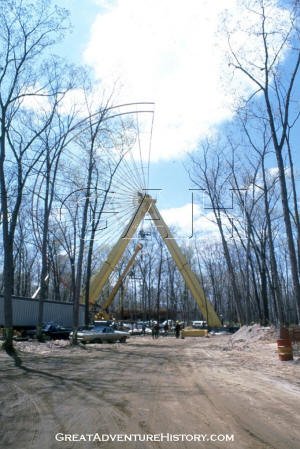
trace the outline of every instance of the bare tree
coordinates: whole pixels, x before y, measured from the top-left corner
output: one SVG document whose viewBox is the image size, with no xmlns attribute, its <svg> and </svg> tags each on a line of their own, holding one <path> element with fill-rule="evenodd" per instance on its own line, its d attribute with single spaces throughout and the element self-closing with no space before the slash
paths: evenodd
<svg viewBox="0 0 300 449">
<path fill-rule="evenodd" d="M 299 5 L 297 0 L 288 3 L 285 11 L 283 22 L 277 23 L 271 17 L 274 4 L 268 0 L 244 0 L 243 5 L 250 17 L 255 17 L 256 26 L 251 29 L 243 30 L 248 36 L 249 42 L 255 41 L 258 46 L 256 60 L 253 60 L 253 54 L 248 54 L 241 48 L 237 48 L 237 40 L 233 38 L 233 30 L 228 30 L 228 40 L 231 66 L 236 70 L 242 73 L 252 84 L 255 92 L 249 95 L 248 104 L 253 103 L 258 93 L 262 95 L 264 111 L 263 118 L 266 122 L 276 158 L 281 194 L 282 207 L 288 246 L 294 292 L 298 314 L 300 318 L 300 291 L 298 263 L 293 233 L 293 225 L 291 219 L 284 155 L 287 140 L 291 143 L 290 129 L 289 125 L 298 119 L 298 110 L 294 107 L 296 96 L 296 84 L 299 76 L 300 58 L 299 33 L 298 24 Z M 289 67 L 284 67 L 282 62 L 287 51 L 289 54 Z"/>
<path fill-rule="evenodd" d="M 49 1 L 41 0 L 37 1 L 33 4 L 26 1 L 12 0 L 1 4 L 0 21 L 1 25 L 0 46 L 1 67 L 0 81 L 0 186 L 2 221 L 2 229 L 4 256 L 4 272 L 3 277 L 4 295 L 5 335 L 4 348 L 8 351 L 13 351 L 12 336 L 12 307 L 11 296 L 13 292 L 14 278 L 14 266 L 13 259 L 15 230 L 17 225 L 24 190 L 30 176 L 43 154 L 39 140 L 40 135 L 47 129 L 53 118 L 52 110 L 41 118 L 38 111 L 30 109 L 31 103 L 40 99 L 46 99 L 51 95 L 48 91 L 51 80 L 51 74 L 43 62 L 43 56 L 48 48 L 59 38 L 66 27 L 66 12 L 58 8 L 52 8 Z M 13 172 L 14 182 L 8 182 Z"/>
<path fill-rule="evenodd" d="M 241 304 L 241 295 L 237 284 L 235 272 L 230 253 L 229 245 L 226 239 L 226 225 L 224 225 L 224 221 L 226 206 L 226 199 L 228 202 L 228 191 L 230 184 L 230 172 L 225 167 L 223 162 L 225 158 L 222 153 L 222 149 L 218 147 L 218 143 L 214 144 L 208 142 L 202 146 L 202 155 L 198 158 L 192 157 L 193 168 L 190 173 L 191 179 L 198 188 L 206 192 L 210 206 L 213 212 L 220 235 L 226 262 L 229 273 L 238 319 L 242 324 L 244 321 L 244 315 Z"/>
<path fill-rule="evenodd" d="M 72 136 L 80 127 L 82 120 L 77 119 L 76 109 L 72 107 L 71 111 L 66 113 L 61 111 L 66 95 L 71 92 L 78 85 L 79 81 L 77 74 L 77 69 L 60 64 L 55 64 L 52 66 L 53 78 L 51 85 L 51 94 L 48 101 L 47 107 L 53 110 L 52 121 L 39 137 L 41 145 L 41 150 L 43 154 L 36 169 L 36 178 L 34 182 L 32 196 L 32 223 L 36 242 L 40 249 L 41 255 L 41 266 L 39 300 L 39 308 L 37 328 L 37 336 L 40 341 L 42 337 L 43 309 L 44 301 L 48 296 L 48 285 L 50 277 L 49 262 L 49 245 L 50 223 L 52 212 L 53 203 L 57 189 L 57 179 L 60 173 L 60 162 L 63 154 L 72 140 Z"/>
</svg>

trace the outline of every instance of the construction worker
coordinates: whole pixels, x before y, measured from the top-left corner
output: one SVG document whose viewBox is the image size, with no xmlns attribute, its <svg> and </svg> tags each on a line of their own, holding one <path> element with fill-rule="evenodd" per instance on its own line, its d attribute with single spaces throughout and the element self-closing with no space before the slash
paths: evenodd
<svg viewBox="0 0 300 449">
<path fill-rule="evenodd" d="M 169 327 L 168 323 L 167 322 L 164 326 L 164 335 L 167 336 L 168 335 Z"/>
<path fill-rule="evenodd" d="M 175 328 L 175 334 L 176 338 L 179 338 L 180 337 L 180 333 L 181 327 L 178 321 L 176 321 Z"/>
<path fill-rule="evenodd" d="M 155 329 L 153 324 L 152 331 L 152 339 L 156 338 L 155 337 Z"/>
<path fill-rule="evenodd" d="M 158 339 L 159 337 L 159 327 L 158 323 L 155 323 L 152 329 L 152 338 L 154 339 Z"/>
<path fill-rule="evenodd" d="M 156 337 L 156 324 L 153 324 L 152 329 L 152 338 L 155 339 Z"/>
</svg>

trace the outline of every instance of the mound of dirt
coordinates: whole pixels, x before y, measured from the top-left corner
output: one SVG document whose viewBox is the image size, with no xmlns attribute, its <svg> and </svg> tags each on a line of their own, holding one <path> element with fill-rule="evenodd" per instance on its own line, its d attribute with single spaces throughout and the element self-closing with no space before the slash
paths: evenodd
<svg viewBox="0 0 300 449">
<path fill-rule="evenodd" d="M 232 335 L 230 339 L 230 343 L 234 346 L 246 346 L 259 343 L 260 342 L 268 343 L 272 343 L 276 341 L 277 335 L 277 329 L 273 326 L 268 327 L 264 327 L 258 324 L 255 324 L 250 326 L 242 326 L 237 332 Z"/>
</svg>

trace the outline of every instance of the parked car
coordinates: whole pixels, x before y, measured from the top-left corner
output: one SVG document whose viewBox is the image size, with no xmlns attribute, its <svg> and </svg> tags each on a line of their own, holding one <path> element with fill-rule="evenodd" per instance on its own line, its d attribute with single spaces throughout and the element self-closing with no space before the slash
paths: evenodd
<svg viewBox="0 0 300 449">
<path fill-rule="evenodd" d="M 42 330 L 43 335 L 47 336 L 51 339 L 68 339 L 70 333 L 72 329 L 64 327 L 57 323 L 51 322 L 50 322 L 43 325 Z M 32 330 L 27 330 L 26 332 L 26 336 L 33 338 L 36 336 L 36 329 Z"/>
<path fill-rule="evenodd" d="M 127 331 L 131 335 L 142 335 L 147 334 L 145 335 L 150 335 L 152 334 L 152 330 L 148 327 L 146 327 L 145 326 L 144 331 L 142 326 L 137 326 L 139 327 L 135 327 Z"/>
<path fill-rule="evenodd" d="M 142 328 L 136 327 L 134 327 L 130 329 L 129 328 L 128 333 L 131 335 L 142 335 L 143 331 Z"/>
<path fill-rule="evenodd" d="M 95 343 L 98 342 L 100 343 L 107 342 L 111 343 L 119 341 L 120 342 L 126 342 L 126 340 L 130 335 L 126 332 L 116 330 L 109 326 L 91 326 L 87 328 L 80 328 L 77 333 L 77 338 L 79 342 L 86 343 L 91 342 Z M 73 333 L 71 331 L 69 338 L 72 339 Z"/>
</svg>

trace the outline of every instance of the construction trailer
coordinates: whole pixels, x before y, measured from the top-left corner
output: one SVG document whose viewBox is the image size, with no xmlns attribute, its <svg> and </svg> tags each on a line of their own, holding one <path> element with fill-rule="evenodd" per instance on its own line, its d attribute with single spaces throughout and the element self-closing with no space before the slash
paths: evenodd
<svg viewBox="0 0 300 449">
<path fill-rule="evenodd" d="M 13 327 L 16 329 L 26 329 L 33 328 L 37 325 L 38 319 L 39 300 L 31 298 L 13 296 L 12 300 L 13 304 Z M 48 300 L 44 300 L 44 322 L 55 322 L 66 327 L 71 327 L 73 320 L 73 303 L 68 303 Z M 4 326 L 4 299 L 2 295 L 0 295 L 0 326 Z M 80 325 L 84 325 L 84 306 L 80 304 L 79 319 Z"/>
</svg>

